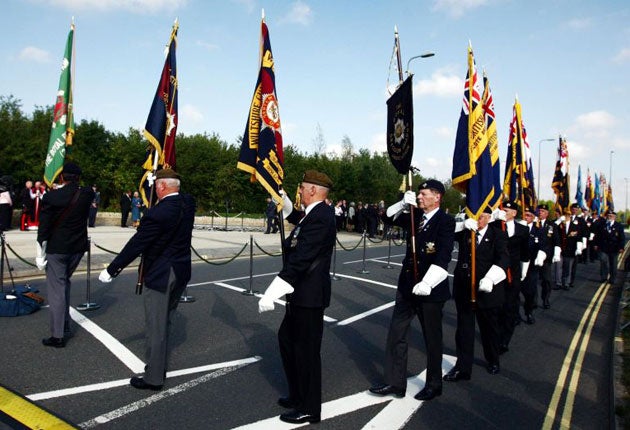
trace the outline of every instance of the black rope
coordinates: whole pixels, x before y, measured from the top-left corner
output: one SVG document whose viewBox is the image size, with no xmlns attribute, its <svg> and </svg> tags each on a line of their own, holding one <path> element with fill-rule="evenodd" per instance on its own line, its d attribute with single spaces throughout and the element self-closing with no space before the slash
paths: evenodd
<svg viewBox="0 0 630 430">
<path fill-rule="evenodd" d="M 358 247 L 361 243 L 363 240 L 363 236 L 362 236 L 356 246 L 349 248 L 344 247 L 342 243 L 340 242 L 338 238 L 336 238 L 336 240 L 339 245 L 343 250 L 348 251 L 352 251 L 358 248 Z"/>
<path fill-rule="evenodd" d="M 282 252 L 276 253 L 270 253 L 266 251 L 254 240 L 254 243 L 259 250 L 265 254 L 272 257 L 277 257 L 282 255 Z"/>
<path fill-rule="evenodd" d="M 227 261 L 218 263 L 214 262 L 208 260 L 202 256 L 191 246 L 191 249 L 199 259 L 209 264 L 216 265 L 222 265 L 227 264 L 231 262 L 237 258 L 245 249 L 248 245 L 248 243 L 245 243 L 240 251 L 234 256 L 228 260 Z"/>
<path fill-rule="evenodd" d="M 109 250 L 98 245 L 94 242 L 92 240 L 93 245 L 98 248 L 106 252 L 110 253 L 114 255 L 118 255 L 119 253 Z"/>
<path fill-rule="evenodd" d="M 10 251 L 20 260 L 26 264 L 32 266 L 32 267 L 36 267 L 36 264 L 34 264 L 26 260 L 17 254 L 5 240 L 5 244 Z"/>
</svg>

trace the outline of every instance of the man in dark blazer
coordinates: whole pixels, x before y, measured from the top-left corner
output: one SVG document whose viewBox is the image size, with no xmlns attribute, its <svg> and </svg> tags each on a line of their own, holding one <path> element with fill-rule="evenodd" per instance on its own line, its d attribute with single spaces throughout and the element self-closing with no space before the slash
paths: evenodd
<svg viewBox="0 0 630 430">
<path fill-rule="evenodd" d="M 545 204 L 540 204 L 537 206 L 538 220 L 536 223 L 536 228 L 541 230 L 541 236 L 542 241 L 540 248 L 546 255 L 542 265 L 538 267 L 538 275 L 541 285 L 541 298 L 544 304 L 549 302 L 552 286 L 552 265 L 561 261 L 560 235 L 558 226 L 548 219 L 549 211 L 549 207 Z M 529 324 L 533 324 L 535 321 L 532 314 L 532 318 L 527 321 Z"/>
<path fill-rule="evenodd" d="M 147 363 L 143 377 L 132 377 L 130 383 L 134 388 L 142 389 L 161 390 L 164 382 L 167 366 L 169 326 L 180 297 L 191 277 L 191 256 L 190 251 L 195 209 L 195 202 L 192 196 L 180 192 L 180 177 L 173 169 L 162 169 L 157 172 L 154 186 L 158 201 L 144 216 L 139 228 L 108 267 L 101 272 L 99 279 L 103 282 L 110 282 L 129 264 L 142 254 L 142 274 L 145 286 L 144 299 L 147 350 Z"/>
<path fill-rule="evenodd" d="M 518 212 L 518 205 L 512 201 L 507 201 L 501 205 L 506 214 L 506 218 L 502 226 L 508 237 L 507 247 L 509 256 L 509 265 L 507 271 L 507 278 L 504 284 L 505 290 L 505 301 L 499 315 L 500 333 L 500 341 L 499 350 L 501 354 L 509 350 L 509 343 L 513 335 L 515 326 L 520 322 L 519 308 L 521 285 L 527 274 L 530 262 L 529 249 L 529 232 L 527 227 L 516 221 L 515 218 Z"/>
<path fill-rule="evenodd" d="M 121 227 L 127 227 L 127 222 L 129 214 L 131 210 L 131 191 L 125 191 L 121 196 L 120 200 L 121 216 Z"/>
<path fill-rule="evenodd" d="M 69 308 L 71 277 L 88 247 L 87 226 L 89 210 L 94 194 L 91 189 L 79 186 L 81 171 L 78 165 L 70 162 L 65 164 L 59 176 L 61 183 L 57 188 L 43 195 L 37 238 L 38 250 L 36 260 L 37 266 L 41 271 L 45 267 L 49 308 L 51 337 L 41 340 L 45 346 L 64 347 L 67 339 L 71 334 Z"/>
<path fill-rule="evenodd" d="M 467 219 L 464 223 L 464 229 L 455 234 L 459 249 L 458 259 L 454 274 L 453 294 L 455 299 L 457 314 L 457 325 L 455 338 L 457 360 L 455 365 L 444 377 L 445 381 L 453 382 L 471 379 L 474 354 L 475 332 L 475 317 L 478 325 L 488 372 L 493 375 L 500 372 L 499 355 L 499 330 L 498 321 L 499 311 L 504 302 L 504 282 L 509 261 L 507 249 L 507 234 L 499 227 L 489 224 L 492 216 L 489 208 L 479 215 L 479 220 Z M 472 271 L 472 239 L 477 241 L 475 248 L 475 277 L 473 286 Z M 472 287 L 475 288 L 476 302 L 472 302 Z"/>
<path fill-rule="evenodd" d="M 599 253 L 601 282 L 607 281 L 613 285 L 616 281 L 618 255 L 623 252 L 625 241 L 625 235 L 623 227 L 620 223 L 616 222 L 616 212 L 609 210 L 606 216 L 607 220 L 605 224 L 601 225 L 594 239 L 596 245 L 596 249 Z"/>
<path fill-rule="evenodd" d="M 259 312 L 274 310 L 274 301 L 287 294 L 285 314 L 278 333 L 279 346 L 288 386 L 288 396 L 279 398 L 278 403 L 290 411 L 279 416 L 282 421 L 293 423 L 319 422 L 321 418 L 321 349 L 324 309 L 330 305 L 331 292 L 330 265 L 336 238 L 336 223 L 333 209 L 324 202 L 333 183 L 326 174 L 309 169 L 304 175 L 299 190 L 301 202 L 305 209 L 303 213 L 294 209 L 288 197 L 283 195 L 283 217 L 296 226 L 283 244 L 284 260 L 282 269 L 274 279 L 259 302 Z"/>
<path fill-rule="evenodd" d="M 416 253 L 414 262 L 411 241 L 407 242 L 406 254 L 399 277 L 395 303 L 386 344 L 384 372 L 384 383 L 371 387 L 370 392 L 379 395 L 405 396 L 407 383 L 408 335 L 411 322 L 416 315 L 421 325 L 427 353 L 427 376 L 424 388 L 414 396 L 418 400 L 430 400 L 442 394 L 442 354 L 443 350 L 442 327 L 442 310 L 445 302 L 450 298 L 450 294 L 447 268 L 450 261 L 453 248 L 455 224 L 454 218 L 439 208 L 445 192 L 443 184 L 436 180 L 430 179 L 419 185 L 417 200 L 418 211 L 414 211 L 414 221 Z M 411 214 L 406 209 L 411 205 L 416 206 L 415 192 L 407 191 L 402 201 L 388 207 L 386 223 L 397 225 L 410 231 Z"/>
<path fill-rule="evenodd" d="M 586 227 L 585 223 L 582 218 L 578 216 L 579 205 L 575 203 L 570 206 L 571 214 L 563 217 L 559 226 L 562 263 L 561 289 L 567 290 L 573 286 L 575 277 L 577 262 L 576 257 L 581 256 L 587 238 Z"/>
<path fill-rule="evenodd" d="M 542 248 L 544 240 L 544 232 L 539 226 L 535 219 L 535 212 L 533 208 L 526 207 L 524 210 L 524 219 L 526 223 L 526 228 L 528 232 L 528 251 L 530 263 L 527 268 L 526 272 L 526 276 L 521 285 L 521 291 L 524 297 L 524 302 L 523 306 L 525 315 L 525 321 L 529 324 L 534 324 L 535 320 L 533 314 L 533 310 L 537 307 L 536 303 L 537 299 L 537 291 L 539 268 L 543 266 L 547 254 Z M 550 307 L 549 300 L 549 296 L 543 297 L 543 306 L 546 310 Z"/>
</svg>

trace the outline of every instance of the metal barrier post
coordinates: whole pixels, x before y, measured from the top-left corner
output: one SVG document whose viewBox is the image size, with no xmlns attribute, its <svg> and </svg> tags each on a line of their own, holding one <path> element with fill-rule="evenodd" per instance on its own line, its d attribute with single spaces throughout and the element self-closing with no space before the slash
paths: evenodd
<svg viewBox="0 0 630 430">
<path fill-rule="evenodd" d="M 0 245 L 1 249 L 0 254 L 0 288 L 2 293 L 4 293 L 4 264 L 6 252 L 5 245 L 5 236 L 4 232 L 0 232 Z M 10 268 L 7 269 L 10 271 Z"/>
<path fill-rule="evenodd" d="M 392 226 L 388 226 L 387 234 L 388 238 L 388 251 L 387 264 L 383 267 L 388 269 L 392 269 L 394 267 L 390 265 L 391 254 L 391 250 L 392 236 L 393 230 Z"/>
<path fill-rule="evenodd" d="M 362 270 L 357 273 L 365 274 L 367 274 L 371 273 L 367 270 L 366 265 L 366 247 L 367 237 L 365 229 L 362 236 L 363 242 L 364 240 L 363 249 L 363 266 Z"/>
<path fill-rule="evenodd" d="M 333 272 L 331 276 L 331 280 L 339 280 L 341 279 L 337 276 L 336 275 L 336 259 L 337 247 L 337 243 L 335 239 L 335 245 L 333 249 L 333 260 L 332 262 Z"/>
<path fill-rule="evenodd" d="M 258 291 L 253 291 L 253 235 L 250 234 L 250 264 L 249 285 L 249 289 L 242 292 L 243 295 L 247 295 L 252 296 L 256 293 L 258 293 Z"/>
<path fill-rule="evenodd" d="M 179 302 L 182 303 L 188 303 L 195 302 L 196 300 L 194 296 L 188 295 L 188 287 L 187 285 L 183 293 L 180 297 Z"/>
<path fill-rule="evenodd" d="M 91 302 L 91 283 L 90 279 L 91 273 L 91 237 L 88 237 L 87 258 L 87 268 L 86 272 L 87 276 L 86 299 L 86 302 L 77 306 L 76 309 L 82 311 L 95 310 L 101 307 L 98 303 Z"/>
</svg>

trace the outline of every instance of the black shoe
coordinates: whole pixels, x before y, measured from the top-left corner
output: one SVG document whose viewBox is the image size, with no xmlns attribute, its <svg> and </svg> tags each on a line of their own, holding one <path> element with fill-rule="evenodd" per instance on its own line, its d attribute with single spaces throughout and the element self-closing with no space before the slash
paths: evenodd
<svg viewBox="0 0 630 430">
<path fill-rule="evenodd" d="M 569 288 L 573 288 L 575 286 L 573 284 L 569 284 Z"/>
<path fill-rule="evenodd" d="M 299 424 L 308 422 L 311 423 L 317 423 L 321 421 L 320 415 L 310 414 L 300 412 L 296 410 L 291 411 L 280 415 L 280 420 L 285 422 Z"/>
<path fill-rule="evenodd" d="M 500 344 L 499 347 L 499 354 L 503 354 L 509 351 L 508 345 L 506 344 Z"/>
<path fill-rule="evenodd" d="M 535 319 L 532 314 L 527 314 L 526 317 L 526 323 L 530 325 L 531 325 L 535 323 Z"/>
<path fill-rule="evenodd" d="M 463 372 L 454 368 L 444 375 L 443 380 L 449 382 L 456 382 L 462 380 L 470 380 L 472 376 L 468 373 Z"/>
<path fill-rule="evenodd" d="M 414 397 L 416 400 L 427 401 L 432 399 L 442 394 L 442 391 L 440 387 L 440 389 L 436 389 L 427 387 L 424 387 L 421 391 L 417 393 Z"/>
<path fill-rule="evenodd" d="M 543 302 L 543 307 L 544 309 L 548 309 L 550 308 L 550 304 L 548 299 L 544 299 Z"/>
<path fill-rule="evenodd" d="M 568 291 L 569 289 L 569 287 L 565 285 L 562 285 L 562 290 Z"/>
<path fill-rule="evenodd" d="M 65 347 L 65 339 L 63 338 L 49 337 L 50 338 L 46 338 L 42 339 L 42 343 L 44 346 L 48 346 L 57 348 L 61 348 Z"/>
<path fill-rule="evenodd" d="M 383 396 L 392 394 L 393 395 L 400 398 L 404 397 L 406 393 L 406 390 L 388 385 L 383 384 L 383 385 L 372 386 L 369 390 L 371 393 Z"/>
<path fill-rule="evenodd" d="M 149 389 L 154 391 L 158 391 L 162 389 L 163 385 L 153 385 L 146 382 L 143 378 L 139 377 L 132 377 L 130 380 L 130 385 L 138 389 Z"/>
<path fill-rule="evenodd" d="M 521 316 L 519 314 L 516 319 L 513 322 L 513 326 L 515 327 L 519 325 L 520 325 L 523 320 Z"/>
<path fill-rule="evenodd" d="M 289 397 L 280 397 L 277 402 L 281 407 L 289 409 L 294 409 L 298 405 Z"/>
<path fill-rule="evenodd" d="M 488 373 L 492 375 L 495 375 L 499 373 L 500 372 L 500 368 L 499 364 L 488 364 L 487 369 Z"/>
<path fill-rule="evenodd" d="M 553 290 L 559 290 L 563 287 L 560 285 L 559 285 L 556 284 L 553 288 Z"/>
</svg>

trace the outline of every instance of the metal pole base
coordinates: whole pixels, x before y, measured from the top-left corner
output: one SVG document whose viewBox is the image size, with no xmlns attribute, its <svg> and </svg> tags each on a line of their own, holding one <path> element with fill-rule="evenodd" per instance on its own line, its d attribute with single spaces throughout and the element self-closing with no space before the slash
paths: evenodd
<svg viewBox="0 0 630 430">
<path fill-rule="evenodd" d="M 252 296 L 256 296 L 254 295 L 259 294 L 259 291 L 253 290 L 246 290 L 240 293 L 243 295 Z"/>
<path fill-rule="evenodd" d="M 99 309 L 102 306 L 96 303 L 92 303 L 86 302 L 88 303 L 84 303 L 77 306 L 76 309 L 80 311 L 87 311 Z"/>
<path fill-rule="evenodd" d="M 386 265 L 382 267 L 388 269 L 393 269 L 394 267 L 389 264 Z"/>
<path fill-rule="evenodd" d="M 341 279 L 341 278 L 335 275 L 332 275 L 331 278 L 331 280 L 333 280 L 337 281 Z"/>
<path fill-rule="evenodd" d="M 370 272 L 370 271 L 366 269 L 361 269 L 363 270 L 356 272 L 358 273 L 365 274 L 369 274 Z"/>
<path fill-rule="evenodd" d="M 188 303 L 195 302 L 196 300 L 194 296 L 184 295 L 182 295 L 179 300 L 180 303 Z"/>
</svg>

